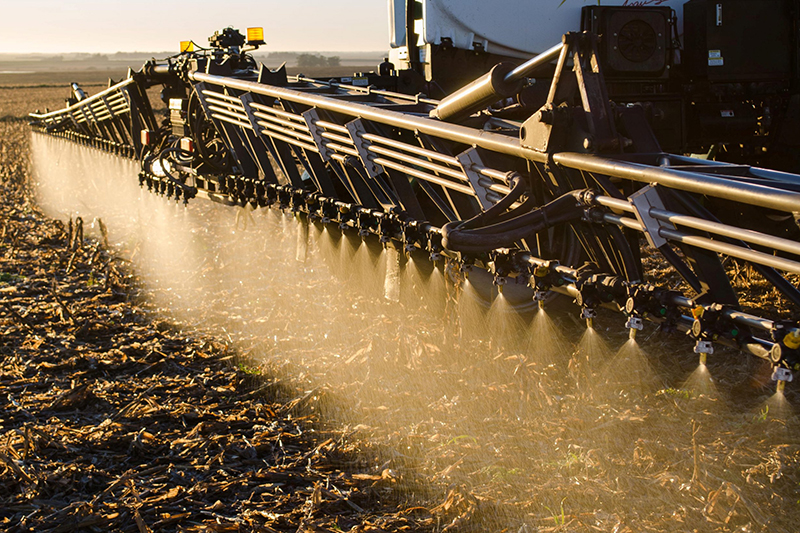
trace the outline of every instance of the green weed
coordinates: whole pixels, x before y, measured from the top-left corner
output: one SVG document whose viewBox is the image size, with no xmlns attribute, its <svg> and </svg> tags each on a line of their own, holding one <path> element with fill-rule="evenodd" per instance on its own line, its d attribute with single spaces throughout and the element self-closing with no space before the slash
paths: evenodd
<svg viewBox="0 0 800 533">
<path fill-rule="evenodd" d="M 485 471 L 490 474 L 493 481 L 501 481 L 508 480 L 520 475 L 524 472 L 519 468 L 509 468 L 497 465 L 486 467 Z"/>
<path fill-rule="evenodd" d="M 255 376 L 259 376 L 263 374 L 263 371 L 259 367 L 251 366 L 244 363 L 239 363 L 236 368 L 241 372 L 245 374 Z"/>
<path fill-rule="evenodd" d="M 693 391 L 685 389 L 677 389 L 672 387 L 660 390 L 657 394 L 687 400 L 691 399 L 694 395 Z"/>
<path fill-rule="evenodd" d="M 476 444 L 478 444 L 478 439 L 470 435 L 462 435 L 451 438 L 445 445 L 447 446 L 448 445 L 455 444 L 462 440 L 467 439 L 472 441 Z"/>
<path fill-rule="evenodd" d="M 0 283 L 10 283 L 18 281 L 22 279 L 21 277 L 15 274 L 7 272 L 0 272 Z"/>
<path fill-rule="evenodd" d="M 764 407 L 758 414 L 754 415 L 752 419 L 753 423 L 763 423 L 767 421 L 769 412 L 769 405 L 765 405 Z"/>
<path fill-rule="evenodd" d="M 554 512 L 550 507 L 546 506 L 545 507 L 552 516 L 551 516 L 556 526 L 564 526 L 566 522 L 566 517 L 564 507 L 564 502 L 566 499 L 566 497 L 563 497 L 560 503 L 560 513 Z"/>
</svg>

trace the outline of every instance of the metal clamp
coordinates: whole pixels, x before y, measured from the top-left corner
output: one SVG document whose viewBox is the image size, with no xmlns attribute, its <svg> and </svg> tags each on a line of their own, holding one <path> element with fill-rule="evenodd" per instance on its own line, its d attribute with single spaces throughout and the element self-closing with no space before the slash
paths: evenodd
<svg viewBox="0 0 800 533">
<path fill-rule="evenodd" d="M 254 132 L 258 135 L 262 135 L 266 129 L 262 125 L 258 123 L 258 120 L 253 111 L 251 105 L 253 102 L 253 96 L 249 93 L 245 93 L 239 96 L 242 103 L 244 112 L 248 117 L 251 126 Z"/>
<path fill-rule="evenodd" d="M 311 108 L 301 114 L 304 119 L 310 135 L 313 139 L 322 160 L 326 162 L 330 160 L 333 152 L 327 147 L 324 140 L 321 135 L 321 128 L 316 124 L 320 120 L 317 108 Z"/>
<path fill-rule="evenodd" d="M 456 156 L 461 168 L 469 182 L 482 209 L 485 210 L 494 205 L 493 197 L 496 197 L 495 193 L 489 187 L 492 183 L 491 179 L 484 176 L 473 170 L 475 166 L 483 167 L 484 165 L 476 148 L 472 147 Z"/>
<path fill-rule="evenodd" d="M 665 208 L 657 189 L 654 185 L 648 185 L 630 196 L 629 199 L 634 208 L 634 213 L 636 217 L 645 229 L 645 236 L 650 246 L 658 248 L 666 244 L 667 240 L 661 236 L 659 230 L 663 228 L 675 230 L 675 226 L 671 223 L 659 220 L 651 216 L 650 209 L 653 208 L 664 210 Z"/>
<path fill-rule="evenodd" d="M 363 138 L 366 133 L 362 119 L 355 119 L 345 124 L 347 131 L 363 165 L 369 177 L 373 179 L 383 172 L 373 161 L 370 153 L 368 147 L 371 143 Z"/>
</svg>

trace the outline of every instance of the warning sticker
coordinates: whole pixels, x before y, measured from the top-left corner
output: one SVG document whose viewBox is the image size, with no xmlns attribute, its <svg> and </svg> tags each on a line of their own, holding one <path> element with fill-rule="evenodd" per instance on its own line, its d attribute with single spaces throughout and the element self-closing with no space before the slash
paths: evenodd
<svg viewBox="0 0 800 533">
<path fill-rule="evenodd" d="M 721 50 L 708 50 L 708 66 L 724 66 L 724 60 L 721 54 Z"/>
<path fill-rule="evenodd" d="M 354 77 L 352 83 L 355 86 L 367 86 L 369 85 L 369 81 L 367 77 Z"/>
</svg>

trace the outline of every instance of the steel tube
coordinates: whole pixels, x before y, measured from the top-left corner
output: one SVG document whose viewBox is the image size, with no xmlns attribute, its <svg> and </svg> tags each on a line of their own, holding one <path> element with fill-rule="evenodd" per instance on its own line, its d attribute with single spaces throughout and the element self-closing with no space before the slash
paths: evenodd
<svg viewBox="0 0 800 533">
<path fill-rule="evenodd" d="M 341 133 L 347 134 L 348 132 L 347 128 L 344 126 L 326 121 L 319 120 L 314 123 L 319 127 L 324 128 L 324 129 Z"/>
<path fill-rule="evenodd" d="M 293 122 L 289 120 L 285 120 L 276 116 L 256 111 L 252 113 L 253 115 L 264 120 L 293 129 L 297 128 L 297 130 L 308 134 L 308 128 L 301 124 L 296 122 Z"/>
<path fill-rule="evenodd" d="M 602 216 L 604 221 L 622 226 L 642 232 L 645 232 L 645 228 L 638 220 L 624 217 L 617 215 L 607 213 Z"/>
<path fill-rule="evenodd" d="M 750 167 L 749 170 L 753 177 L 774 180 L 778 182 L 782 181 L 795 184 L 800 184 L 800 176 L 793 174 L 770 169 L 766 169 L 757 167 Z M 724 167 L 730 164 L 725 162 L 702 159 L 697 159 L 685 156 L 669 154 L 670 160 L 682 162 L 694 166 L 706 166 L 712 168 Z M 680 169 L 676 164 L 675 168 Z"/>
<path fill-rule="evenodd" d="M 320 133 L 321 137 L 340 143 L 344 143 L 342 144 L 347 145 L 353 146 L 353 143 L 350 137 L 346 137 L 332 133 L 328 132 L 324 132 Z"/>
<path fill-rule="evenodd" d="M 373 134 L 362 134 L 361 138 L 376 144 L 380 144 L 410 153 L 455 166 L 460 168 L 460 164 L 457 158 L 444 154 L 404 143 Z M 488 177 L 496 179 L 500 181 L 504 181 L 507 173 L 505 172 L 477 165 L 473 165 L 471 169 Z M 439 166 L 435 167 L 426 167 L 431 163 L 426 162 L 420 163 L 419 160 L 405 160 L 403 161 L 412 162 L 431 169 L 442 172 L 462 180 L 467 180 L 459 170 Z M 497 184 L 493 184 L 490 189 L 507 195 L 510 190 L 507 186 Z M 381 152 L 373 150 L 371 145 L 369 150 L 386 155 L 388 155 L 392 152 Z M 399 155 L 391 155 L 399 159 Z"/>
<path fill-rule="evenodd" d="M 215 105 L 210 105 L 208 110 L 225 115 L 231 118 L 249 122 L 249 118 L 245 115 L 226 108 L 222 108 Z"/>
<path fill-rule="evenodd" d="M 455 178 L 463 182 L 468 182 L 467 177 L 460 171 L 446 167 L 424 160 L 419 159 L 378 146 L 372 145 L 368 147 L 369 151 L 380 155 L 387 156 L 402 162 L 419 166 L 431 171 Z"/>
<path fill-rule="evenodd" d="M 362 135 L 362 138 L 373 143 L 380 144 L 400 150 L 438 161 L 458 167 L 459 163 L 455 157 L 451 156 L 398 141 L 373 134 L 366 133 Z"/>
<path fill-rule="evenodd" d="M 794 241 L 773 236 L 759 232 L 693 217 L 655 208 L 650 208 L 649 215 L 656 219 L 722 236 L 795 254 L 800 256 L 800 244 Z M 636 209 L 627 201 L 604 196 L 595 198 L 600 204 L 613 209 L 634 213 Z"/>
<path fill-rule="evenodd" d="M 629 201 L 606 196 L 599 196 L 594 199 L 600 204 L 607 207 L 621 211 L 633 213 L 635 212 L 635 208 Z"/>
<path fill-rule="evenodd" d="M 507 98 L 518 94 L 523 86 L 522 78 L 509 80 L 507 75 L 514 69 L 513 65 L 509 63 L 498 63 L 489 72 L 443 99 L 430 113 L 430 118 L 436 118 L 442 121 L 457 121 L 467 117 L 476 112 L 503 98 Z"/>
<path fill-rule="evenodd" d="M 244 106 L 240 104 L 238 105 L 232 102 L 225 101 L 210 97 L 207 97 L 206 102 L 211 105 L 216 105 L 220 107 L 238 111 L 244 113 L 245 113 Z"/>
<path fill-rule="evenodd" d="M 774 327 L 774 322 L 770 320 L 754 316 L 740 311 L 732 310 L 726 310 L 722 314 L 738 324 L 768 331 L 772 330 Z"/>
<path fill-rule="evenodd" d="M 559 43 L 515 68 L 505 76 L 505 82 L 513 82 L 527 77 L 543 66 L 551 62 L 558 57 L 562 49 L 566 45 Z"/>
<path fill-rule="evenodd" d="M 445 121 L 456 121 L 484 108 L 498 100 L 516 95 L 522 89 L 524 77 L 525 78 L 560 55 L 565 45 L 559 44 L 518 66 L 513 67 L 509 64 L 501 63 L 497 65 L 488 73 L 443 99 L 429 115 L 434 118 Z"/>
<path fill-rule="evenodd" d="M 262 131 L 262 135 L 264 135 L 304 149 L 309 150 L 315 153 L 319 153 L 319 149 L 314 145 L 309 145 L 299 140 L 275 132 L 265 131 Z"/>
<path fill-rule="evenodd" d="M 732 182 L 728 179 L 707 175 L 613 160 L 601 157 L 585 154 L 562 152 L 553 155 L 553 159 L 557 164 L 576 169 L 644 183 L 655 183 L 665 186 L 686 191 L 759 206 L 786 212 L 800 211 L 800 194 L 749 183 Z"/>
<path fill-rule="evenodd" d="M 795 254 L 800 256 L 800 243 L 758 232 L 751 230 L 739 228 L 690 216 L 681 215 L 651 207 L 649 214 L 656 219 L 722 236 Z"/>
<path fill-rule="evenodd" d="M 283 118 L 296 121 L 301 124 L 305 125 L 305 121 L 302 116 L 297 115 L 293 113 L 287 112 L 273 107 L 260 104 L 256 102 L 251 102 L 249 105 L 255 109 L 273 114 Z"/>
<path fill-rule="evenodd" d="M 241 105 L 242 105 L 242 101 L 237 97 L 233 97 L 219 92 L 207 90 L 202 90 L 201 93 L 206 96 L 210 98 L 217 98 Z"/>
<path fill-rule="evenodd" d="M 397 163 L 383 158 L 375 158 L 373 161 L 375 164 L 403 172 L 409 175 L 444 187 L 453 190 L 472 196 L 474 196 L 474 192 L 470 187 L 462 185 L 456 184 L 450 181 Z"/>
<path fill-rule="evenodd" d="M 507 182 L 507 178 L 509 173 L 486 167 L 483 167 L 479 165 L 472 165 L 472 170 L 477 172 L 485 176 L 496 180 L 504 183 Z"/>
<path fill-rule="evenodd" d="M 330 87 L 354 91 L 364 94 L 373 94 L 410 101 L 415 103 L 419 102 L 428 104 L 437 105 L 439 100 L 427 98 L 420 98 L 416 96 L 368 87 L 349 85 L 299 76 L 291 76 L 294 80 L 309 83 L 314 83 Z"/>
<path fill-rule="evenodd" d="M 358 151 L 354 148 L 343 145 L 336 143 L 325 143 L 325 147 L 354 157 L 359 157 Z"/>
<path fill-rule="evenodd" d="M 286 128 L 264 121 L 257 121 L 257 124 L 267 129 L 286 135 L 314 144 L 313 138 L 309 135 L 293 130 Z"/>
<path fill-rule="evenodd" d="M 357 118 L 361 118 L 412 131 L 416 130 L 429 135 L 443 138 L 469 145 L 473 144 L 488 150 L 543 163 L 547 161 L 547 155 L 520 146 L 518 139 L 499 134 L 417 116 L 356 103 L 339 101 L 323 96 L 295 91 L 290 89 L 212 75 L 200 72 L 189 73 L 192 80 L 248 91 L 270 97 L 284 99 L 305 105 L 317 107 Z"/>
<path fill-rule="evenodd" d="M 212 113 L 212 117 L 227 123 L 251 130 L 253 129 L 251 123 L 245 123 L 237 121 L 225 115 L 220 114 L 216 113 Z"/>
<path fill-rule="evenodd" d="M 777 269 L 800 274 L 800 263 L 742 247 L 717 241 L 703 237 L 688 235 L 679 231 L 664 228 L 660 228 L 659 233 L 662 237 L 674 240 L 678 242 L 695 246 L 756 263 L 772 267 Z"/>
<path fill-rule="evenodd" d="M 800 263 L 753 250 L 702 237 L 690 235 L 680 231 L 663 228 L 659 228 L 659 235 L 667 239 L 723 254 L 781 270 L 800 274 Z M 644 232 L 644 227 L 637 220 L 606 213 L 603 217 L 604 221 Z"/>
<path fill-rule="evenodd" d="M 44 119 L 50 117 L 55 117 L 63 115 L 67 115 L 71 112 L 83 106 L 98 100 L 102 100 L 102 96 L 107 96 L 125 87 L 134 83 L 134 78 L 128 78 L 107 89 L 78 102 L 66 108 L 52 112 L 40 114 L 38 113 L 30 113 L 29 116 L 39 119 Z"/>
<path fill-rule="evenodd" d="M 550 86 L 546 103 L 554 106 L 555 95 L 560 84 L 560 80 L 565 67 L 570 47 L 563 43 L 566 46 L 562 46 L 559 52 L 557 66 Z"/>
<path fill-rule="evenodd" d="M 547 163 L 548 155 L 522 146 L 517 138 L 426 118 L 356 103 L 339 101 L 318 95 L 304 93 L 285 88 L 194 72 L 189 74 L 191 79 L 275 98 L 280 98 L 350 116 L 423 133 L 468 145 L 474 145 L 492 151 L 541 163 Z M 573 153 L 559 153 L 551 155 L 555 162 L 566 167 L 604 174 L 613 177 L 647 183 L 654 182 L 674 188 L 751 204 L 786 212 L 800 211 L 800 194 L 757 185 L 742 183 L 732 184 L 727 180 L 710 176 L 619 161 L 592 155 Z"/>
</svg>

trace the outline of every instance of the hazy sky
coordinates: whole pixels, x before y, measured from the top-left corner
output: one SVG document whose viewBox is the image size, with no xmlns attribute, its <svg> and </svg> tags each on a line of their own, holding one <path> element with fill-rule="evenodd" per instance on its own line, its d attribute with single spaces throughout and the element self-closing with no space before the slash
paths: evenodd
<svg viewBox="0 0 800 533">
<path fill-rule="evenodd" d="M 247 26 L 263 26 L 267 45 L 263 51 L 359 51 L 376 51 L 388 48 L 388 9 L 386 0 L 259 0 L 238 2 L 201 0 L 183 1 L 163 0 L 0 0 L 0 53 L 43 52 L 47 53 L 68 52 L 163 51 L 178 50 L 180 40 L 192 39 L 200 45 L 207 45 L 207 37 L 223 27 L 232 26 L 245 33 Z"/>
</svg>

